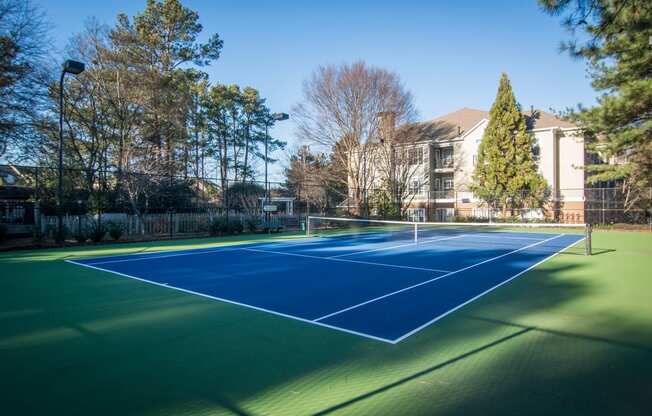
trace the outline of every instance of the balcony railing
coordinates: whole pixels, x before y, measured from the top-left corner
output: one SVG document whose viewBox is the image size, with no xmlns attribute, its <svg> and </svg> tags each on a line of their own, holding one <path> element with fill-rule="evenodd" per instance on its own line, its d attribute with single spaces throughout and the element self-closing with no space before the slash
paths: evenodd
<svg viewBox="0 0 652 416">
<path fill-rule="evenodd" d="M 434 159 L 434 169 L 438 169 L 453 168 L 453 159 L 451 158 L 440 158 L 438 159 Z"/>
<path fill-rule="evenodd" d="M 435 190 L 430 192 L 430 198 L 433 199 L 454 199 L 455 197 L 455 192 L 452 188 L 448 190 Z"/>
</svg>

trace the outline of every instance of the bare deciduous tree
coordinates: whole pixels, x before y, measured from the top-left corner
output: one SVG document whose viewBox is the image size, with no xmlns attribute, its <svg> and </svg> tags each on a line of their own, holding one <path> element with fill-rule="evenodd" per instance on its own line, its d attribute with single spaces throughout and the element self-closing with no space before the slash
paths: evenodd
<svg viewBox="0 0 652 416">
<path fill-rule="evenodd" d="M 303 145 L 291 151 L 289 158 L 289 165 L 285 170 L 286 182 L 286 186 L 290 192 L 298 197 L 301 202 L 305 202 L 307 210 L 314 207 L 320 214 L 324 214 L 328 206 L 329 198 L 329 184 L 328 180 L 332 170 L 329 165 L 329 161 L 325 155 L 320 153 L 312 153 L 308 145 Z"/>
<path fill-rule="evenodd" d="M 0 0 L 0 98 L 0 157 L 10 150 L 17 153 L 25 149 L 38 134 L 34 126 L 38 112 L 47 100 L 47 91 L 48 79 L 51 67 L 48 55 L 50 49 L 49 26 L 41 9 L 30 0 Z"/>
<path fill-rule="evenodd" d="M 413 121 L 416 115 L 412 94 L 404 88 L 398 75 L 383 69 L 370 66 L 361 61 L 351 64 L 321 66 L 317 68 L 310 79 L 304 82 L 303 92 L 304 96 L 303 102 L 293 108 L 294 117 L 298 124 L 298 134 L 301 139 L 332 153 L 335 162 L 345 167 L 346 177 L 338 178 L 350 189 L 349 204 L 356 204 L 361 215 L 368 214 L 367 200 L 369 191 L 377 182 L 377 169 L 373 169 L 374 159 L 372 150 L 380 139 L 380 119 L 382 113 L 392 112 L 395 122 L 401 124 Z"/>
</svg>

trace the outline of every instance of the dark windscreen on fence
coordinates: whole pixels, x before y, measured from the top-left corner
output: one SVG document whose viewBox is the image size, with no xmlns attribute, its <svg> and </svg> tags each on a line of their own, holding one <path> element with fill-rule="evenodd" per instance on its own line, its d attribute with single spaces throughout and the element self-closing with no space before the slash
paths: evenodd
<svg viewBox="0 0 652 416">
<path fill-rule="evenodd" d="M 304 231 L 306 218 L 311 215 L 399 220 L 422 222 L 517 222 L 589 223 L 597 225 L 623 224 L 649 229 L 652 191 L 646 189 L 650 197 L 634 199 L 623 187 L 603 187 L 555 190 L 545 200 L 533 201 L 525 194 L 502 206 L 478 199 L 471 191 L 449 189 L 441 190 L 427 185 L 408 190 L 399 197 L 384 189 L 354 189 L 342 184 L 297 182 L 289 179 L 283 182 L 244 180 L 224 180 L 218 176 L 185 174 L 158 174 L 112 170 L 64 169 L 61 202 L 58 206 L 58 169 L 49 167 L 0 165 L 0 225 L 10 234 L 45 239 L 54 239 L 60 212 L 67 239 L 91 239 L 103 232 L 125 239 L 131 239 L 273 231 Z"/>
</svg>

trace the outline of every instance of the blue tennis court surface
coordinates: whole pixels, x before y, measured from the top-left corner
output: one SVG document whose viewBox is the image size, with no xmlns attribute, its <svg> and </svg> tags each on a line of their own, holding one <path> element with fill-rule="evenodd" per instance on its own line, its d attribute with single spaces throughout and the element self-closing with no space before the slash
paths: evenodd
<svg viewBox="0 0 652 416">
<path fill-rule="evenodd" d="M 396 343 L 488 292 L 516 277 L 546 259 L 582 240 L 582 235 L 524 232 L 449 233 L 431 236 L 418 242 L 389 240 L 383 235 L 374 234 L 332 238 L 310 238 L 236 246 L 84 259 L 69 262 L 212 298 L 391 343 Z"/>
</svg>

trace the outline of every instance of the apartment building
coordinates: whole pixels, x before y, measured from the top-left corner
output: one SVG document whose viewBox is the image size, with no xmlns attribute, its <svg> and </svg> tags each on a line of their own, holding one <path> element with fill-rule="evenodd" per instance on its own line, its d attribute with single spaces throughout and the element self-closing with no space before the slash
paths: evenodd
<svg viewBox="0 0 652 416">
<path fill-rule="evenodd" d="M 408 212 L 409 219 L 417 221 L 446 221 L 457 215 L 484 217 L 495 214 L 488 211 L 469 189 L 480 143 L 489 120 L 489 112 L 480 110 L 464 108 L 429 121 L 397 127 L 394 133 L 398 138 L 410 143 L 411 160 L 418 172 L 410 178 L 411 193 Z M 537 145 L 535 151 L 539 171 L 547 181 L 551 193 L 550 204 L 545 210 L 535 209 L 520 213 L 530 218 L 541 219 L 554 215 L 564 221 L 582 221 L 584 217 L 584 198 L 585 174 L 584 167 L 586 156 L 583 137 L 578 127 L 548 112 L 532 109 L 524 113 L 529 131 L 534 135 Z"/>
</svg>

